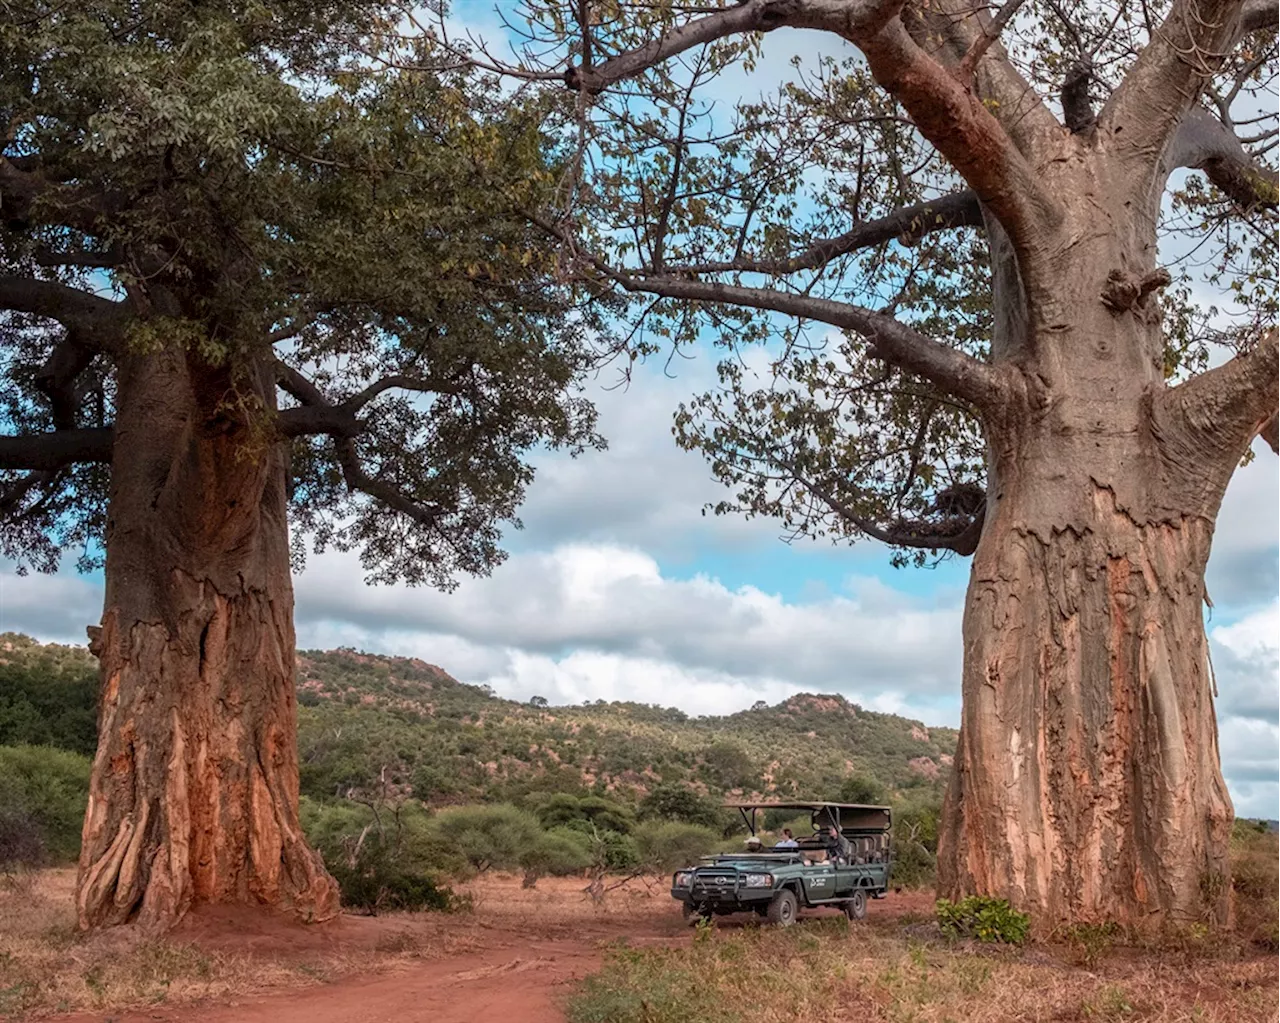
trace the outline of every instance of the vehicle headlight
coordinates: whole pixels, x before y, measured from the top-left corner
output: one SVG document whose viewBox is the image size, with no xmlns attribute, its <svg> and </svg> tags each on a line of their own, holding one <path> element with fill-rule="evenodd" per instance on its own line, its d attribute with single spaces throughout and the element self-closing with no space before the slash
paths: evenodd
<svg viewBox="0 0 1280 1023">
<path fill-rule="evenodd" d="M 773 878 L 771 874 L 763 873 L 750 873 L 745 875 L 745 886 L 748 888 L 767 888 L 772 887 L 773 882 Z"/>
<path fill-rule="evenodd" d="M 691 871 L 677 872 L 674 877 L 674 887 L 679 888 L 687 888 L 691 887 L 692 875 Z"/>
</svg>

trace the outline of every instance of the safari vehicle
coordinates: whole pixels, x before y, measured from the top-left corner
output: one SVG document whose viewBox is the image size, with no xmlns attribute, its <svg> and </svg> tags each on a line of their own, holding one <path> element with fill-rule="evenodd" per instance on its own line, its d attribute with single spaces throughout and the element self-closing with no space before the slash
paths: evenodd
<svg viewBox="0 0 1280 1023">
<path fill-rule="evenodd" d="M 752 911 L 780 926 L 791 926 L 802 907 L 827 906 L 842 909 L 852 921 L 865 917 L 868 898 L 882 898 L 888 888 L 892 861 L 890 843 L 891 816 L 889 807 L 823 802 L 725 803 L 741 813 L 753 839 L 757 839 L 757 814 L 763 810 L 810 811 L 811 835 L 796 838 L 799 848 L 783 849 L 767 845 L 741 853 L 704 856 L 698 865 L 674 873 L 670 895 L 682 903 L 685 920 L 709 919 L 713 916 Z M 829 857 L 826 835 L 833 825 L 850 844 L 846 857 Z"/>
</svg>

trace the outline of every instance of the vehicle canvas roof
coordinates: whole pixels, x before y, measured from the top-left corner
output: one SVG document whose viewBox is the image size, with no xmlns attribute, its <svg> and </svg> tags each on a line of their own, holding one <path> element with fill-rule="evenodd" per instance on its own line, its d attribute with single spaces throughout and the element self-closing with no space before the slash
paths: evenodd
<svg viewBox="0 0 1280 1023">
<path fill-rule="evenodd" d="M 781 809 L 790 810 L 834 808 L 856 810 L 876 810 L 889 811 L 891 807 L 882 805 L 847 803 L 824 801 L 771 801 L 767 802 L 727 802 L 722 805 L 730 809 Z"/>
</svg>

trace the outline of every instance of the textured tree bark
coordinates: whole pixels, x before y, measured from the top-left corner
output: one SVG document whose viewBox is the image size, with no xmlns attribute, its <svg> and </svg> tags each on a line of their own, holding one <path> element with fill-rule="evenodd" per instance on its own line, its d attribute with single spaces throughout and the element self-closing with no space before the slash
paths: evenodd
<svg viewBox="0 0 1280 1023">
<path fill-rule="evenodd" d="M 1031 912 L 1040 933 L 1073 923 L 1114 921 L 1146 931 L 1194 921 L 1225 923 L 1231 805 L 1221 773 L 1203 614 L 1203 577 L 1212 527 L 1202 518 L 1142 525 L 1117 506 L 1112 491 L 1094 484 L 1094 516 L 1080 528 L 1042 535 L 1009 510 L 989 528 L 975 559 L 964 623 L 964 712 L 955 769 L 944 812 L 939 859 L 940 894 L 953 899 L 973 892 L 1000 896 Z"/>
<path fill-rule="evenodd" d="M 1227 914 L 1228 841 L 1233 813 L 1221 772 L 1204 620 L 1204 572 L 1221 497 L 1249 438 L 1209 446 L 1193 423 L 1166 413 L 1159 311 L 1140 286 L 1115 299 L 1118 273 L 1146 281 L 1154 248 L 1117 213 L 1115 228 L 1093 222 L 1101 200 L 1044 247 L 1050 258 L 1030 268 L 1015 265 L 1007 245 L 993 245 L 999 302 L 992 352 L 1019 367 L 1026 394 L 987 423 L 990 446 L 987 516 L 970 577 L 964 621 L 963 710 L 959 746 L 944 809 L 939 844 L 939 895 L 953 899 L 972 893 L 1006 898 L 1031 915 L 1038 934 L 1076 923 L 1114 921 L 1148 932 L 1193 921 L 1225 923 Z"/>
<path fill-rule="evenodd" d="M 94 761 L 78 876 L 77 911 L 82 929 L 133 922 L 151 933 L 170 928 L 195 904 L 234 903 L 287 910 L 310 922 L 332 917 L 338 910 L 337 888 L 299 828 L 292 597 L 287 530 L 283 448 L 269 428 L 275 387 L 265 370 L 232 379 L 229 370 L 208 368 L 180 351 L 128 358 L 120 366 L 107 540 L 105 612 L 93 645 L 103 672 L 98 752 Z"/>
</svg>

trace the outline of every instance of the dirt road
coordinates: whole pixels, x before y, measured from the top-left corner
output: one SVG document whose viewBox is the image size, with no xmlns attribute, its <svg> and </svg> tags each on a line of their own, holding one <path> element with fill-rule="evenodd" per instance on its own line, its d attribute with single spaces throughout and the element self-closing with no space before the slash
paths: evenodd
<svg viewBox="0 0 1280 1023">
<path fill-rule="evenodd" d="M 182 936 L 203 948 L 302 963 L 320 952 L 329 957 L 360 949 L 386 950 L 388 957 L 377 973 L 349 973 L 324 984 L 251 994 L 229 1000 L 153 1006 L 144 1010 L 85 1013 L 57 1018 L 62 1023 L 391 1023 L 564 1023 L 563 1004 L 574 983 L 599 968 L 606 943 L 623 937 L 632 945 L 680 943 L 691 939 L 675 905 L 660 892 L 622 892 L 605 908 L 594 908 L 577 889 L 557 882 L 544 883 L 536 893 L 523 892 L 513 882 L 487 881 L 474 913 L 451 917 L 345 918 L 336 926 L 304 932 L 257 918 L 205 917 L 189 922 Z M 893 916 L 913 907 L 892 899 L 874 905 L 870 912 Z M 411 952 L 407 958 L 394 955 L 403 948 Z M 743 926 L 733 917 L 723 926 Z"/>
<path fill-rule="evenodd" d="M 428 962 L 395 972 L 356 979 L 344 979 L 334 984 L 233 1001 L 223 1006 L 201 1005 L 156 1008 L 136 1013 L 96 1013 L 62 1018 L 69 1023 L 155 1023 L 162 1020 L 177 1023 L 422 1023 L 470 1023 L 485 1020 L 501 1023 L 563 1023 L 562 1002 L 570 984 L 599 966 L 599 943 L 538 940 L 489 949 L 479 954 Z"/>
</svg>

